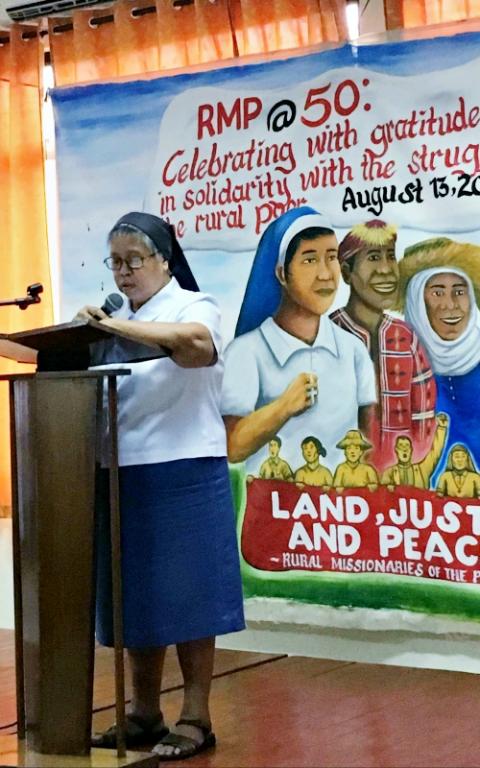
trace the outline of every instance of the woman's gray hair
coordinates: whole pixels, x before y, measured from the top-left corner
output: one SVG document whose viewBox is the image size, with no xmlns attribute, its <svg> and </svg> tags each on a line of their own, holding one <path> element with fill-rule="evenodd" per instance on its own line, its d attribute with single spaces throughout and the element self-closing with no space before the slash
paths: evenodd
<svg viewBox="0 0 480 768">
<path fill-rule="evenodd" d="M 123 223 L 114 226 L 108 235 L 107 241 L 110 246 L 113 237 L 121 237 L 134 235 L 138 241 L 145 245 L 151 253 L 159 253 L 163 258 L 168 260 L 168 256 L 160 252 L 158 248 L 150 237 L 141 230 L 133 225 L 125 223 Z"/>
</svg>

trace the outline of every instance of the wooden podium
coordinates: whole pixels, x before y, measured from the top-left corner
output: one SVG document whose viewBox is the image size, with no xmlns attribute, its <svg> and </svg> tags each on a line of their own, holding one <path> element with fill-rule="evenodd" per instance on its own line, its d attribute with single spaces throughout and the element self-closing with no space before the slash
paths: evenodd
<svg viewBox="0 0 480 768">
<path fill-rule="evenodd" d="M 37 373 L 0 376 L 9 381 L 12 472 L 12 498 L 18 737 L 26 740 L 26 749 L 38 754 L 39 760 L 33 764 L 30 756 L 11 765 L 41 765 L 47 755 L 75 756 L 73 765 L 94 765 L 90 753 L 93 689 L 95 589 L 95 477 L 99 459 L 104 390 L 107 381 L 110 480 L 116 695 L 116 720 L 119 731 L 117 755 L 109 749 L 110 765 L 157 765 L 154 756 L 130 753 L 127 760 L 124 740 L 125 708 L 121 598 L 120 537 L 116 411 L 116 376 L 130 374 L 128 369 L 86 370 L 89 363 L 98 359 L 104 363 L 119 362 L 163 356 L 164 350 L 138 347 L 125 340 L 112 338 L 112 333 L 94 321 L 72 323 L 2 337 L 39 351 Z M 79 756 L 85 756 L 85 762 L 78 762 Z"/>
</svg>

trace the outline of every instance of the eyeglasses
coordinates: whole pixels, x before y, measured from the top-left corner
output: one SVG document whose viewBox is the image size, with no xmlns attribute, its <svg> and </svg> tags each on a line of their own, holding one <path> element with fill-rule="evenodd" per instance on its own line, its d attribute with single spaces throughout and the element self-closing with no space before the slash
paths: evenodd
<svg viewBox="0 0 480 768">
<path fill-rule="evenodd" d="M 151 258 L 158 254 L 158 251 L 146 255 L 134 254 L 125 259 L 115 256 L 110 256 L 104 259 L 103 262 L 107 268 L 113 271 L 120 271 L 124 263 L 127 267 L 130 270 L 140 269 L 143 265 L 146 258 Z"/>
</svg>

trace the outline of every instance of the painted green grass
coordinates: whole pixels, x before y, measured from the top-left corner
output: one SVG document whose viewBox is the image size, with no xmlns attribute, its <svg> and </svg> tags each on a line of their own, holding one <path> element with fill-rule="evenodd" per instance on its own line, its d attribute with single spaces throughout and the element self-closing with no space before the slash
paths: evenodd
<svg viewBox="0 0 480 768">
<path fill-rule="evenodd" d="M 249 565 L 240 554 L 243 584 L 245 597 L 265 597 L 290 599 L 307 603 L 351 607 L 399 609 L 436 615 L 446 615 L 461 619 L 480 621 L 480 587 L 413 577 L 372 574 L 323 573 L 302 571 L 272 572 L 258 570 Z M 230 465 L 230 476 L 236 516 L 237 534 L 240 541 L 246 502 L 246 473 L 243 465 Z"/>
</svg>

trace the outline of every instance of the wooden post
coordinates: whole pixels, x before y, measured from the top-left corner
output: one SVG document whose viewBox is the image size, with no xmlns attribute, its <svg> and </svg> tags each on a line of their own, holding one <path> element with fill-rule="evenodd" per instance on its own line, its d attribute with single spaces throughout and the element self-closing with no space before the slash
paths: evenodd
<svg viewBox="0 0 480 768">
<path fill-rule="evenodd" d="M 116 378 L 109 378 L 108 383 L 109 426 L 110 444 L 110 512 L 112 584 L 113 622 L 115 667 L 116 717 L 117 756 L 122 758 L 126 755 L 125 732 L 125 685 L 124 662 L 123 633 L 122 588 L 121 563 L 121 538 L 118 471 L 117 401 L 116 392 Z"/>
</svg>

